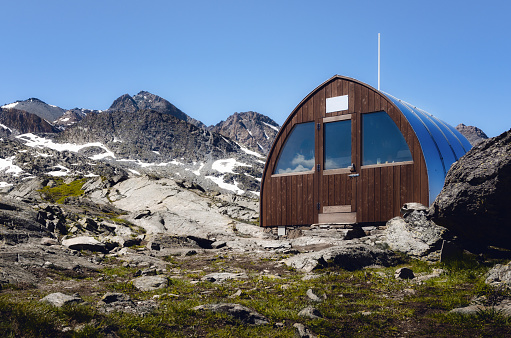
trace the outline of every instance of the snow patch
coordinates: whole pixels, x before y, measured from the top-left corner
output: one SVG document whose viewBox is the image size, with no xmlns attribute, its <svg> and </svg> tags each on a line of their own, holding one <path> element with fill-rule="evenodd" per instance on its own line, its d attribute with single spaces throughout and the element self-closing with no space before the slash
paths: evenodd
<svg viewBox="0 0 511 338">
<path fill-rule="evenodd" d="M 15 103 L 7 104 L 1 107 L 2 108 L 9 109 L 14 108 L 20 103 L 18 102 L 13 102 Z"/>
<path fill-rule="evenodd" d="M 70 173 L 70 169 L 67 168 L 61 165 L 57 165 L 52 168 L 56 168 L 60 170 L 57 170 L 46 173 L 49 175 L 56 177 L 62 176 L 66 176 Z"/>
<path fill-rule="evenodd" d="M 13 184 L 5 182 L 0 182 L 0 188 L 4 188 L 8 187 L 13 186 Z"/>
<path fill-rule="evenodd" d="M 8 127 L 2 124 L 0 124 L 0 128 L 1 126 L 2 128 L 7 130 L 12 133 L 12 129 L 11 129 Z"/>
<path fill-rule="evenodd" d="M 251 166 L 240 162 L 238 162 L 233 158 L 229 158 L 231 159 L 218 160 L 212 163 L 212 169 L 222 173 L 234 173 L 233 169 L 237 166 L 246 166 L 250 167 Z"/>
<path fill-rule="evenodd" d="M 269 124 L 265 122 L 261 122 L 264 124 L 278 132 L 279 130 L 279 128 L 270 124 Z"/>
<path fill-rule="evenodd" d="M 225 183 L 222 177 L 207 176 L 204 178 L 210 179 L 222 189 L 232 191 L 240 195 L 244 193 L 244 191 L 238 188 L 237 183 L 238 182 L 234 181 L 234 184 Z"/>
<path fill-rule="evenodd" d="M 151 151 L 154 153 L 158 155 L 161 155 L 160 152 L 156 151 Z"/>
<path fill-rule="evenodd" d="M 5 159 L 0 158 L 0 171 L 5 171 L 6 175 L 8 173 L 12 173 L 14 177 L 15 176 L 19 176 L 23 171 L 19 166 L 13 164 L 13 160 L 15 157 L 13 156 Z"/>
<path fill-rule="evenodd" d="M 198 170 L 194 171 L 192 171 L 192 173 L 198 176 L 200 176 L 200 171 L 204 166 L 204 164 L 201 164 Z"/>
<path fill-rule="evenodd" d="M 264 157 L 264 156 L 254 151 L 252 151 L 244 147 L 237 143 L 237 144 L 241 149 L 241 150 L 250 155 L 258 157 Z"/>
<path fill-rule="evenodd" d="M 140 175 L 139 176 L 141 175 L 140 172 L 137 171 L 133 169 L 128 169 L 129 171 L 136 175 Z"/>
<path fill-rule="evenodd" d="M 101 159 L 108 157 L 116 158 L 113 152 L 109 150 L 106 146 L 99 142 L 89 143 L 80 145 L 76 144 L 68 143 L 55 143 L 51 140 L 40 137 L 31 133 L 27 133 L 15 137 L 25 142 L 26 146 L 37 148 L 44 148 L 44 147 L 56 150 L 61 152 L 64 151 L 78 152 L 82 149 L 92 147 L 98 147 L 104 150 L 105 153 L 92 156 L 93 157 L 89 157 L 94 160 Z"/>
</svg>

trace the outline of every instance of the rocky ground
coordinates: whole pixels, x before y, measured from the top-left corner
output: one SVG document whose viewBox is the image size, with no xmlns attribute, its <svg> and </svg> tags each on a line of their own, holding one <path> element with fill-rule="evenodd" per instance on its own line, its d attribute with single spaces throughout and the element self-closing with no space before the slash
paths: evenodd
<svg viewBox="0 0 511 338">
<path fill-rule="evenodd" d="M 455 166 L 439 199 L 431 208 L 414 203 L 404 204 L 401 217 L 396 217 L 383 226 L 324 224 L 289 229 L 285 237 L 259 227 L 257 199 L 208 191 L 195 183 L 155 177 L 119 175 L 109 166 L 100 169 L 109 176 L 24 177 L 13 187 L 6 188 L 0 197 L 0 326 L 6 336 L 78 337 L 99 336 L 237 337 L 442 336 L 511 336 L 511 271 L 509 250 L 490 245 L 499 241 L 498 221 L 506 211 L 486 214 L 485 222 L 493 226 L 480 243 L 475 240 L 472 227 L 465 232 L 445 221 L 446 210 L 460 208 L 461 202 L 478 204 L 478 199 L 466 197 L 466 191 L 489 200 L 504 192 L 502 199 L 509 198 L 508 160 L 506 156 L 492 157 L 499 166 L 487 171 L 482 158 L 469 154 Z M 509 133 L 492 141 L 481 143 L 475 150 L 495 155 L 508 153 Z M 469 189 L 459 188 L 467 159 L 478 184 L 471 184 Z M 464 198 L 445 198 L 453 194 Z M 478 210 L 468 204 L 466 210 Z"/>
</svg>

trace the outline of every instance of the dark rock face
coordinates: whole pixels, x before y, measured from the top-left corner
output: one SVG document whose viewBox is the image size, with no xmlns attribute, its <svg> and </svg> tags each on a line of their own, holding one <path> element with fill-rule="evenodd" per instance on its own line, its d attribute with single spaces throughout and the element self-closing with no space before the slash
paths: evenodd
<svg viewBox="0 0 511 338">
<path fill-rule="evenodd" d="M 217 132 L 236 141 L 242 145 L 252 150 L 265 154 L 267 154 L 280 128 L 278 124 L 270 118 L 257 112 L 249 111 L 250 112 L 236 113 L 228 117 L 226 121 L 222 121 L 214 126 L 210 126 L 208 129 L 212 131 Z"/>
<path fill-rule="evenodd" d="M 491 245 L 511 249 L 511 129 L 501 135 L 478 144 L 453 165 L 447 175 L 443 189 L 429 210 L 434 222 L 451 230 L 462 239 L 467 241 L 478 247 Z"/>
<path fill-rule="evenodd" d="M 81 144 L 91 142 L 101 142 L 114 152 L 119 158 L 136 159 L 146 162 L 153 161 L 156 157 L 155 152 L 166 158 L 184 158 L 188 161 L 195 161 L 210 157 L 220 157 L 229 153 L 236 152 L 236 149 L 219 135 L 196 127 L 169 114 L 148 110 L 134 112 L 104 112 L 97 114 L 89 114 L 77 125 L 66 129 L 59 137 L 61 141 Z"/>
<path fill-rule="evenodd" d="M 22 110 L 36 115 L 50 122 L 51 122 L 59 118 L 66 110 L 56 106 L 50 105 L 36 98 L 30 98 L 23 101 L 18 101 L 1 107 L 5 109 L 10 108 L 14 108 L 18 110 Z"/>
<path fill-rule="evenodd" d="M 7 127 L 11 129 L 10 133 L 21 133 L 19 134 L 28 133 L 55 133 L 60 131 L 45 120 L 37 115 L 24 111 L 16 109 L 8 109 L 0 108 L 0 123 Z M 0 128 L 1 129 L 6 129 L 4 128 Z"/>
<path fill-rule="evenodd" d="M 125 94 L 115 100 L 108 110 L 113 111 L 128 112 L 133 113 L 140 110 L 153 110 L 162 113 L 172 115 L 179 119 L 195 125 L 201 128 L 205 127 L 201 122 L 192 118 L 183 112 L 168 101 L 158 96 L 146 91 L 142 91 L 132 97 L 128 94 Z"/>
<path fill-rule="evenodd" d="M 98 111 L 85 109 L 74 108 L 74 109 L 67 110 L 61 117 L 54 121 L 54 125 L 62 129 L 64 129 L 82 120 L 87 114 L 94 113 L 98 113 Z"/>
<path fill-rule="evenodd" d="M 459 124 L 456 128 L 462 135 L 466 137 L 469 142 L 474 146 L 484 140 L 488 139 L 488 137 L 482 130 L 477 127 L 473 126 L 467 126 L 463 124 Z"/>
</svg>

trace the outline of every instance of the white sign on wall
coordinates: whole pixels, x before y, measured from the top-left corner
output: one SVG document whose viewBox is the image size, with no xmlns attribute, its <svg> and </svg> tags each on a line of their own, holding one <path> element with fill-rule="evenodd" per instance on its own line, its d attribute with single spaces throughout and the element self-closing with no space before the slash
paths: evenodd
<svg viewBox="0 0 511 338">
<path fill-rule="evenodd" d="M 326 113 L 329 113 L 341 111 L 348 110 L 348 95 L 344 95 L 342 96 L 332 97 L 326 99 Z"/>
</svg>

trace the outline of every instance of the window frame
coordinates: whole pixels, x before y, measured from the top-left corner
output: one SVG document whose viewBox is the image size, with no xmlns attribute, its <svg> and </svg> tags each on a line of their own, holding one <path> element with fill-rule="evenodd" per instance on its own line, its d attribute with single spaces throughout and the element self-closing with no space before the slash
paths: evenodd
<svg viewBox="0 0 511 338">
<path fill-rule="evenodd" d="M 410 165 L 414 164 L 413 153 L 403 133 L 400 128 L 395 122 L 390 115 L 386 110 L 380 110 L 376 111 L 368 112 L 361 113 L 360 124 L 360 141 L 359 139 L 360 145 L 360 168 L 365 169 L 385 167 L 401 166 L 406 165 Z M 371 164 L 363 165 L 364 145 L 363 143 L 364 131 L 363 115 L 377 113 L 381 113 L 379 112 L 384 112 L 391 120 L 395 125 L 403 138 L 411 154 L 412 160 L 408 161 L 397 162 L 389 163 Z"/>
<path fill-rule="evenodd" d="M 345 114 L 336 116 L 332 116 L 323 118 L 322 123 L 323 121 L 323 129 L 322 127 L 323 139 L 322 149 L 323 155 L 323 160 L 322 167 L 325 168 L 325 141 L 324 137 L 325 129 L 325 124 L 339 121 L 350 120 L 351 134 L 350 147 L 352 148 L 350 152 L 351 157 L 350 162 L 353 163 L 353 124 L 352 117 L 353 113 L 348 113 L 350 114 Z M 323 169 L 322 172 L 323 175 L 331 175 L 351 173 L 351 170 L 348 168 L 337 168 L 333 169 Z"/>
<path fill-rule="evenodd" d="M 282 177 L 286 176 L 307 175 L 314 174 L 316 165 L 317 156 L 316 151 L 316 128 L 312 129 L 314 130 L 313 140 L 314 138 L 314 158 L 315 164 L 311 170 L 302 171 L 298 172 L 280 173 L 275 173 L 280 159 L 283 152 L 288 141 L 288 139 L 292 134 L 296 126 L 303 124 L 311 123 L 315 126 L 315 121 L 305 121 L 307 122 L 296 123 L 293 125 L 290 131 L 287 135 L 281 147 L 277 158 L 272 169 L 271 177 Z"/>
</svg>

